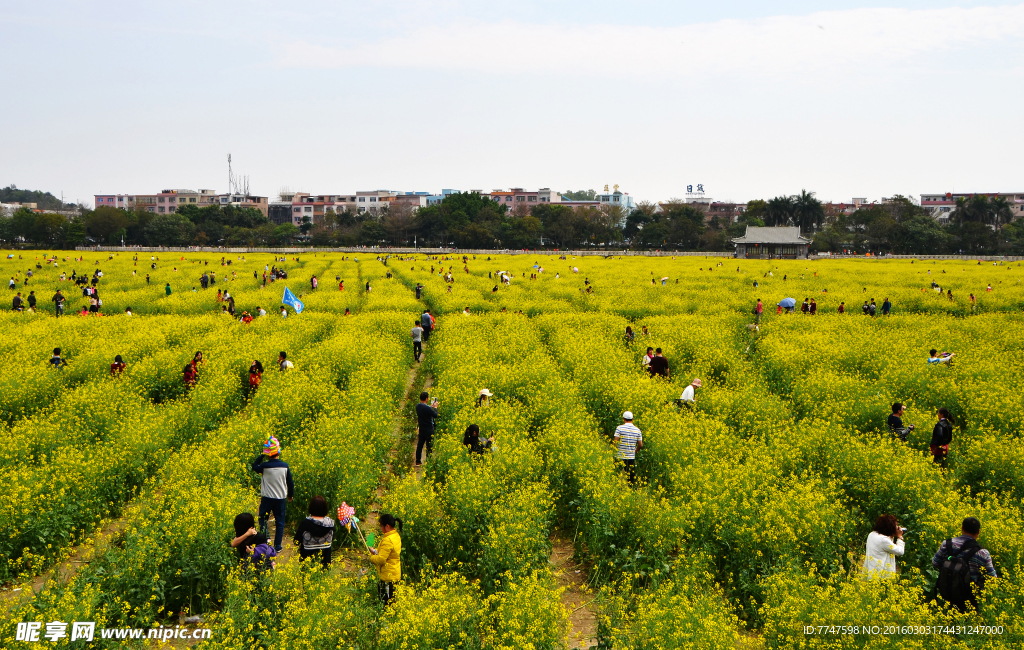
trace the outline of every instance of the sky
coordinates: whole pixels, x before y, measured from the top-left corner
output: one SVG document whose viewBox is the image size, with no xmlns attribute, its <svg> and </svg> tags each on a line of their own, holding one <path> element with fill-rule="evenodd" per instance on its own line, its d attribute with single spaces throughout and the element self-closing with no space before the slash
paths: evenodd
<svg viewBox="0 0 1024 650">
<path fill-rule="evenodd" d="M 202 1 L 0 1 L 0 185 L 48 191 L 88 204 L 97 193 L 147 193 L 174 188 L 227 190 L 227 153 L 237 174 L 247 174 L 253 194 L 275 197 L 283 189 L 324 194 L 380 189 L 422 191 L 549 187 L 558 191 L 618 186 L 639 201 L 681 197 L 701 183 L 710 199 L 740 201 L 810 191 L 831 201 L 951 191 L 1024 192 L 1024 5 L 975 2 L 645 1 L 469 0 Z"/>
</svg>

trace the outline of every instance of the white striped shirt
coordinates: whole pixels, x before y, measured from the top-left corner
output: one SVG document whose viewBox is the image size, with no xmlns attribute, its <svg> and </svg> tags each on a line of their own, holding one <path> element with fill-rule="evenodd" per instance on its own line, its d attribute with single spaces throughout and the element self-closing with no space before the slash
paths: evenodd
<svg viewBox="0 0 1024 650">
<path fill-rule="evenodd" d="M 618 443 L 618 457 L 620 460 L 625 459 L 635 459 L 636 448 L 638 442 L 642 442 L 642 433 L 631 421 L 618 426 L 615 430 L 614 436 Z"/>
</svg>

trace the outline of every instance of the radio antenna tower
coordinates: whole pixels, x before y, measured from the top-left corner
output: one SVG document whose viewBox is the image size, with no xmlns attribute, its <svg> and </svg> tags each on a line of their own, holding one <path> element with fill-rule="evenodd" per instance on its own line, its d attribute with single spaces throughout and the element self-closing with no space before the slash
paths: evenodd
<svg viewBox="0 0 1024 650">
<path fill-rule="evenodd" d="M 249 197 L 249 175 L 236 177 L 233 173 L 232 164 L 232 157 L 229 153 L 227 157 L 228 163 L 228 192 L 231 194 L 242 194 Z"/>
</svg>

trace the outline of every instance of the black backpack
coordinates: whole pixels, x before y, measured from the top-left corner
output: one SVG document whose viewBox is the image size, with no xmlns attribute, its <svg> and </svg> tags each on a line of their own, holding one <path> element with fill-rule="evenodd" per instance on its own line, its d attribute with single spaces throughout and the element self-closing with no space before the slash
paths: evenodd
<svg viewBox="0 0 1024 650">
<path fill-rule="evenodd" d="M 938 591 L 944 600 L 962 610 L 967 601 L 975 602 L 972 589 L 973 581 L 970 570 L 970 561 L 981 548 L 974 539 L 969 539 L 961 548 L 954 552 L 950 553 L 952 549 L 952 540 L 948 540 L 943 544 L 945 558 L 940 568 L 937 584 Z"/>
</svg>

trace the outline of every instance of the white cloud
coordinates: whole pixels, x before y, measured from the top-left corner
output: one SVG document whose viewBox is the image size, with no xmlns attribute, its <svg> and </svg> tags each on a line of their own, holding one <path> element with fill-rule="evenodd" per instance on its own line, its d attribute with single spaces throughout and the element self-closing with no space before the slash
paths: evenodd
<svg viewBox="0 0 1024 650">
<path fill-rule="evenodd" d="M 301 41 L 288 43 L 279 51 L 278 66 L 296 68 L 396 68 L 462 70 L 491 74 L 528 74 L 639 75 L 653 77 L 734 72 L 784 76 L 852 67 L 888 65 L 931 54 L 1024 38 L 1024 5 L 1013 6 L 919 10 L 893 9 L 863 9 L 749 20 L 732 20 L 665 28 L 615 25 L 575 26 L 510 22 L 429 26 L 407 33 L 330 47 Z"/>
</svg>

